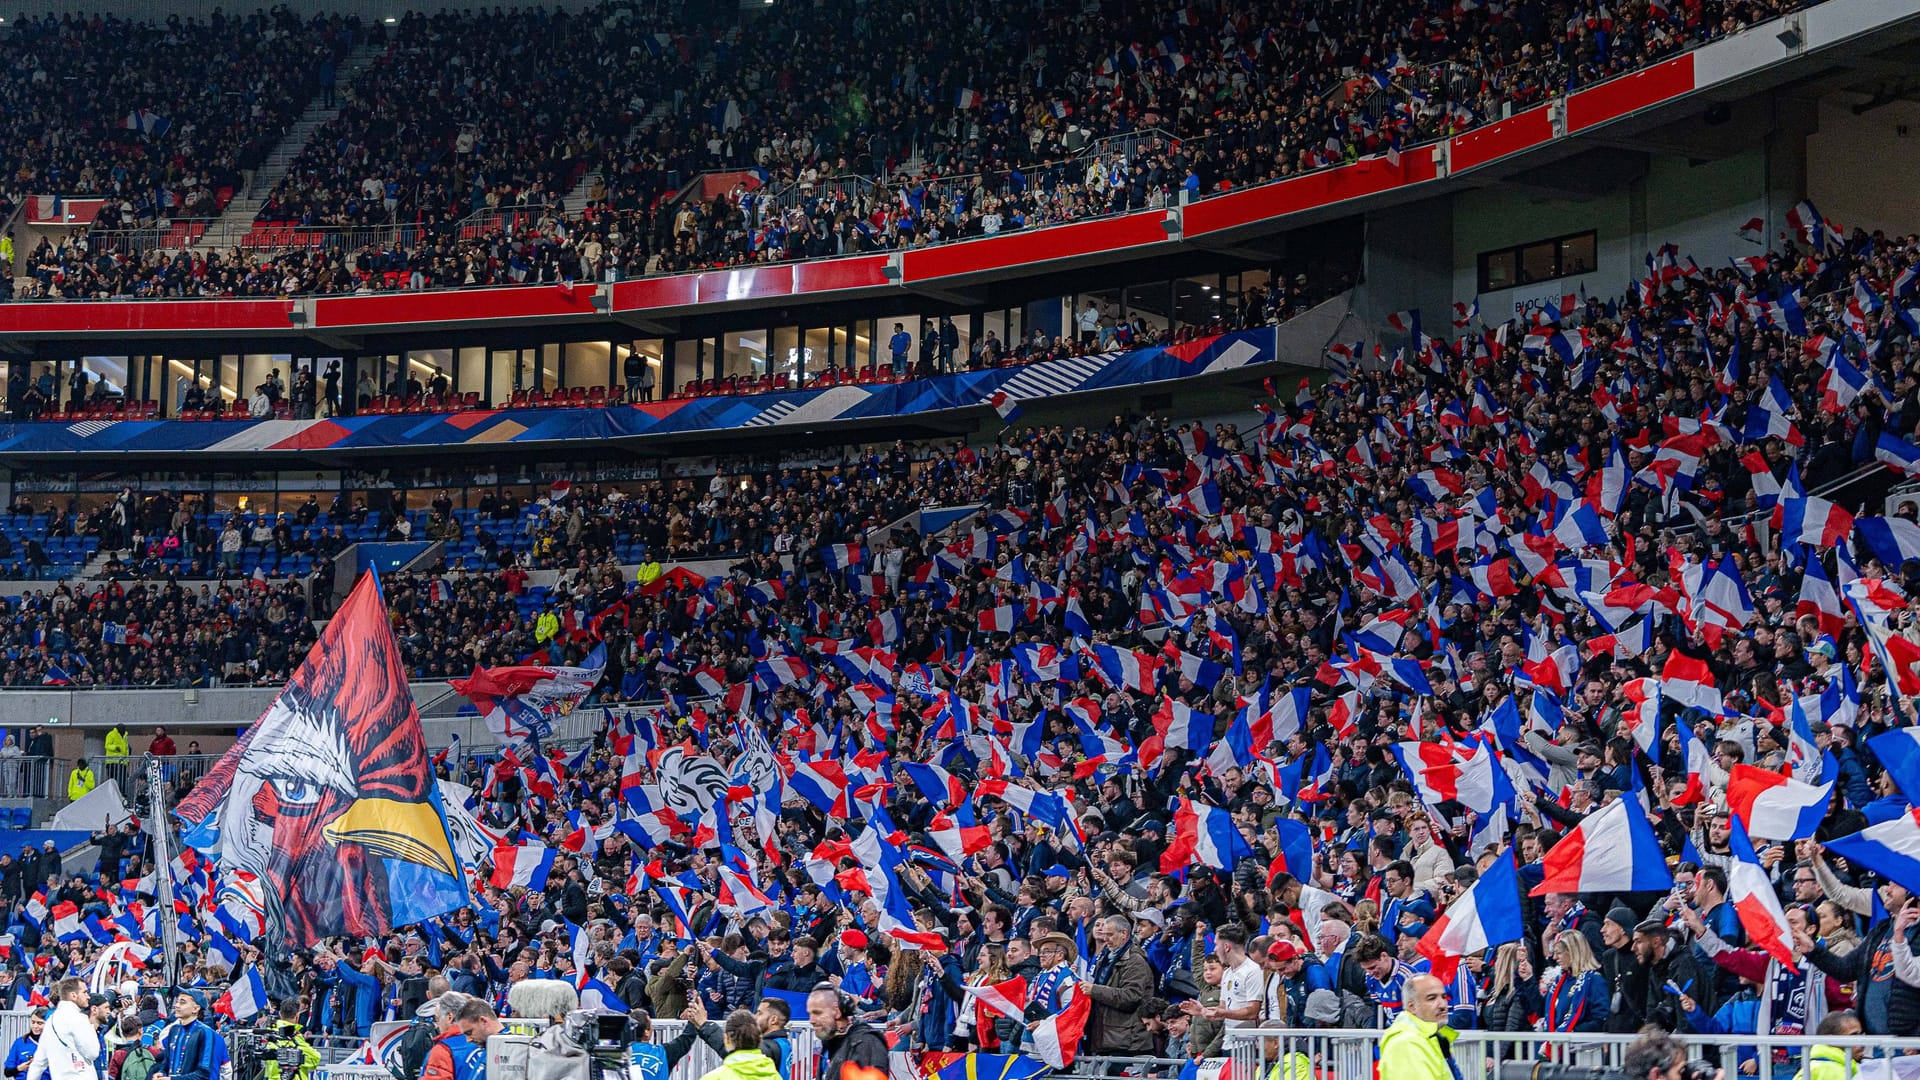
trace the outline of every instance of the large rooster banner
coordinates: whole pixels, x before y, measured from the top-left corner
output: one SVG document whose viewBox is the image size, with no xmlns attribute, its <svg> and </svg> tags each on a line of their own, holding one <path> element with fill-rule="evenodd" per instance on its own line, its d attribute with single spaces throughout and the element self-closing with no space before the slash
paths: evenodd
<svg viewBox="0 0 1920 1080">
<path fill-rule="evenodd" d="M 377 579 L 369 571 L 357 584 L 274 703 L 177 806 L 185 843 L 215 858 L 223 869 L 250 871 L 262 882 L 269 928 L 297 949 L 340 935 L 374 935 L 450 912 L 470 902 L 398 648 L 390 628 Z"/>
</svg>

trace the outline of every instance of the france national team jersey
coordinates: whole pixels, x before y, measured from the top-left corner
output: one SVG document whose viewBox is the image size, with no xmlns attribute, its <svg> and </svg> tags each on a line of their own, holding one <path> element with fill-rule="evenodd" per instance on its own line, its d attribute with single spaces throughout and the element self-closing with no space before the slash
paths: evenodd
<svg viewBox="0 0 1920 1080">
<path fill-rule="evenodd" d="M 1465 964 L 1461 963 L 1457 967 L 1453 980 L 1446 986 L 1449 1005 L 1447 1025 L 1457 1030 L 1466 1030 L 1477 1026 L 1477 1009 L 1480 992 L 1479 981 Z M 1431 964 L 1424 958 L 1411 965 L 1413 972 L 1424 974 L 1431 973 Z"/>
<path fill-rule="evenodd" d="M 1389 976 L 1384 982 L 1377 980 L 1370 974 L 1366 977 L 1366 985 L 1369 996 L 1381 1009 L 1381 1025 L 1385 1026 L 1392 1023 L 1403 1010 L 1403 999 L 1406 983 L 1416 973 L 1407 963 L 1396 960 Z"/>
</svg>

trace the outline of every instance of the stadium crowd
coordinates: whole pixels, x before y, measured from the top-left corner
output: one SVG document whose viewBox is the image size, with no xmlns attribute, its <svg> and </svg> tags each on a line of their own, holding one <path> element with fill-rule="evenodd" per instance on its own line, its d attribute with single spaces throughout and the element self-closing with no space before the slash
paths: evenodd
<svg viewBox="0 0 1920 1080">
<path fill-rule="evenodd" d="M 1644 1024 L 1715 1037 L 1730 1076 L 1790 1065 L 1740 1044 L 1740 1034 L 1920 1034 L 1911 879 L 1854 833 L 1907 826 L 1911 758 L 1888 749 L 1920 688 L 1906 597 L 1920 553 L 1920 526 L 1860 528 L 1806 489 L 1872 481 L 1876 462 L 1920 472 L 1913 326 L 1895 314 L 1912 292 L 1920 241 L 1821 229 L 1807 246 L 1715 274 L 1663 255 L 1627 301 L 1568 305 L 1521 336 L 1466 319 L 1454 342 L 1418 335 L 1377 362 L 1349 362 L 1323 385 L 1276 389 L 1264 421 L 1238 428 L 1119 417 L 1100 429 L 1009 428 L 994 446 L 941 448 L 919 461 L 902 446 L 850 470 L 757 477 L 739 506 L 738 563 L 711 579 L 644 565 L 640 584 L 584 555 L 538 608 L 511 620 L 497 599 L 525 585 L 515 573 L 392 581 L 386 599 L 409 664 L 580 663 L 607 645 L 600 702 L 665 701 L 612 709 L 589 743 L 442 754 L 438 768 L 476 793 L 465 810 L 500 846 L 478 860 L 479 907 L 380 937 L 272 959 L 208 938 L 193 950 L 189 985 L 217 990 L 250 965 L 306 1031 L 370 1035 L 417 980 L 485 1002 L 440 997 L 419 1022 L 439 1031 L 513 1009 L 513 986 L 554 978 L 655 1016 L 703 1019 L 753 1009 L 776 1064 L 783 1021 L 807 1012 L 836 1062 L 899 1047 L 1101 1055 L 1216 1056 L 1237 1027 L 1398 1025 L 1426 1038 L 1437 1022 L 1509 1032 L 1634 1032 Z M 1510 867 L 1522 923 L 1513 936 L 1450 952 L 1427 937 L 1449 903 Z M 1603 887 L 1565 885 L 1605 866 L 1579 829 L 1645 798 L 1654 860 Z M 983 501 L 983 513 L 947 536 L 856 537 L 920 502 Z M 591 517 L 634 513 L 657 533 L 663 515 L 587 493 L 542 515 Z M 1752 789 L 1781 790 L 1784 769 L 1817 795 L 1786 823 Z M 90 955 L 86 942 L 18 976 L 33 993 Z M 969 989 L 1024 977 L 1024 1008 L 1004 1014 Z M 122 913 L 92 890 L 112 877 L 58 884 L 104 921 Z M 1457 781 L 1475 768 L 1507 778 L 1508 799 Z M 40 947 L 25 903 L 8 907 L 27 950 Z M 1770 895 L 1781 929 L 1751 914 Z M 523 877 L 527 845 L 552 857 Z"/>
<path fill-rule="evenodd" d="M 1173 203 L 1272 180 L 1444 136 L 1772 17 L 1799 4 L 1702 2 L 1621 9 L 1590 1 L 1551 11 L 1539 4 L 1461 6 L 1446 12 L 1383 4 L 1356 18 L 1342 4 L 1320 3 L 1224 13 L 1209 7 L 1122 2 L 1077 12 L 981 10 L 949 2 L 918 11 L 909 34 L 845 0 L 773 5 L 743 25 L 708 26 L 708 12 L 670 3 L 614 3 L 577 14 L 539 10 L 405 16 L 392 31 L 386 56 L 340 95 L 341 113 L 319 132 L 261 212 L 261 221 L 294 228 L 405 226 L 380 237 L 347 231 L 327 242 L 200 253 L 90 244 L 84 235 L 21 254 L 27 295 L 57 297 L 273 295 L 583 281 L 922 245 Z M 712 198 L 674 199 L 703 172 L 751 173 Z M 514 67 L 529 52 L 568 58 L 527 81 Z M 560 198 L 590 174 L 582 211 L 565 213 Z M 797 64 L 795 56 L 836 56 L 835 64 Z"/>
<path fill-rule="evenodd" d="M 172 217 L 205 217 L 217 212 L 273 148 L 362 33 L 356 18 L 317 17 L 304 21 L 282 7 L 241 16 L 216 13 L 205 21 L 170 16 L 163 22 L 136 22 L 113 16 L 22 16 L 6 24 L 6 36 L 14 60 L 0 79 L 0 180 L 8 212 L 28 195 L 107 199 L 96 226 L 107 231 L 134 228 Z"/>
</svg>

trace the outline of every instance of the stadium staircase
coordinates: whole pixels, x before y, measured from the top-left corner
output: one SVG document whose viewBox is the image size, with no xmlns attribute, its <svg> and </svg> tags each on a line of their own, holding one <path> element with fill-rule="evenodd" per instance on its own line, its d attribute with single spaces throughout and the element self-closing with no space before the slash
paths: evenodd
<svg viewBox="0 0 1920 1080">
<path fill-rule="evenodd" d="M 231 247 L 249 232 L 266 198 L 286 176 L 295 160 L 319 130 L 338 115 L 339 109 L 325 106 L 322 98 L 316 96 L 256 172 L 250 190 L 236 194 L 221 214 L 195 242 L 190 250 L 201 252 L 218 252 Z M 336 76 L 336 102 L 385 51 L 385 45 L 362 43 L 338 65 Z"/>
</svg>

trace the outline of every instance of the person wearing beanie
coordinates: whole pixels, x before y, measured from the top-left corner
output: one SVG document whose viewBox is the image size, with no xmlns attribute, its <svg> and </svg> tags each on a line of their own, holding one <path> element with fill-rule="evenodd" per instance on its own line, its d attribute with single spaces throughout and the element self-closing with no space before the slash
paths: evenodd
<svg viewBox="0 0 1920 1080">
<path fill-rule="evenodd" d="M 1641 921 L 1631 908 L 1617 904 L 1607 912 L 1601 926 L 1602 950 L 1598 956 L 1601 974 L 1606 981 L 1611 999 L 1611 1007 L 1606 1027 L 1609 1032 L 1630 1033 L 1638 1030 L 1645 1022 L 1646 973 L 1633 952 L 1633 928 Z"/>
</svg>

